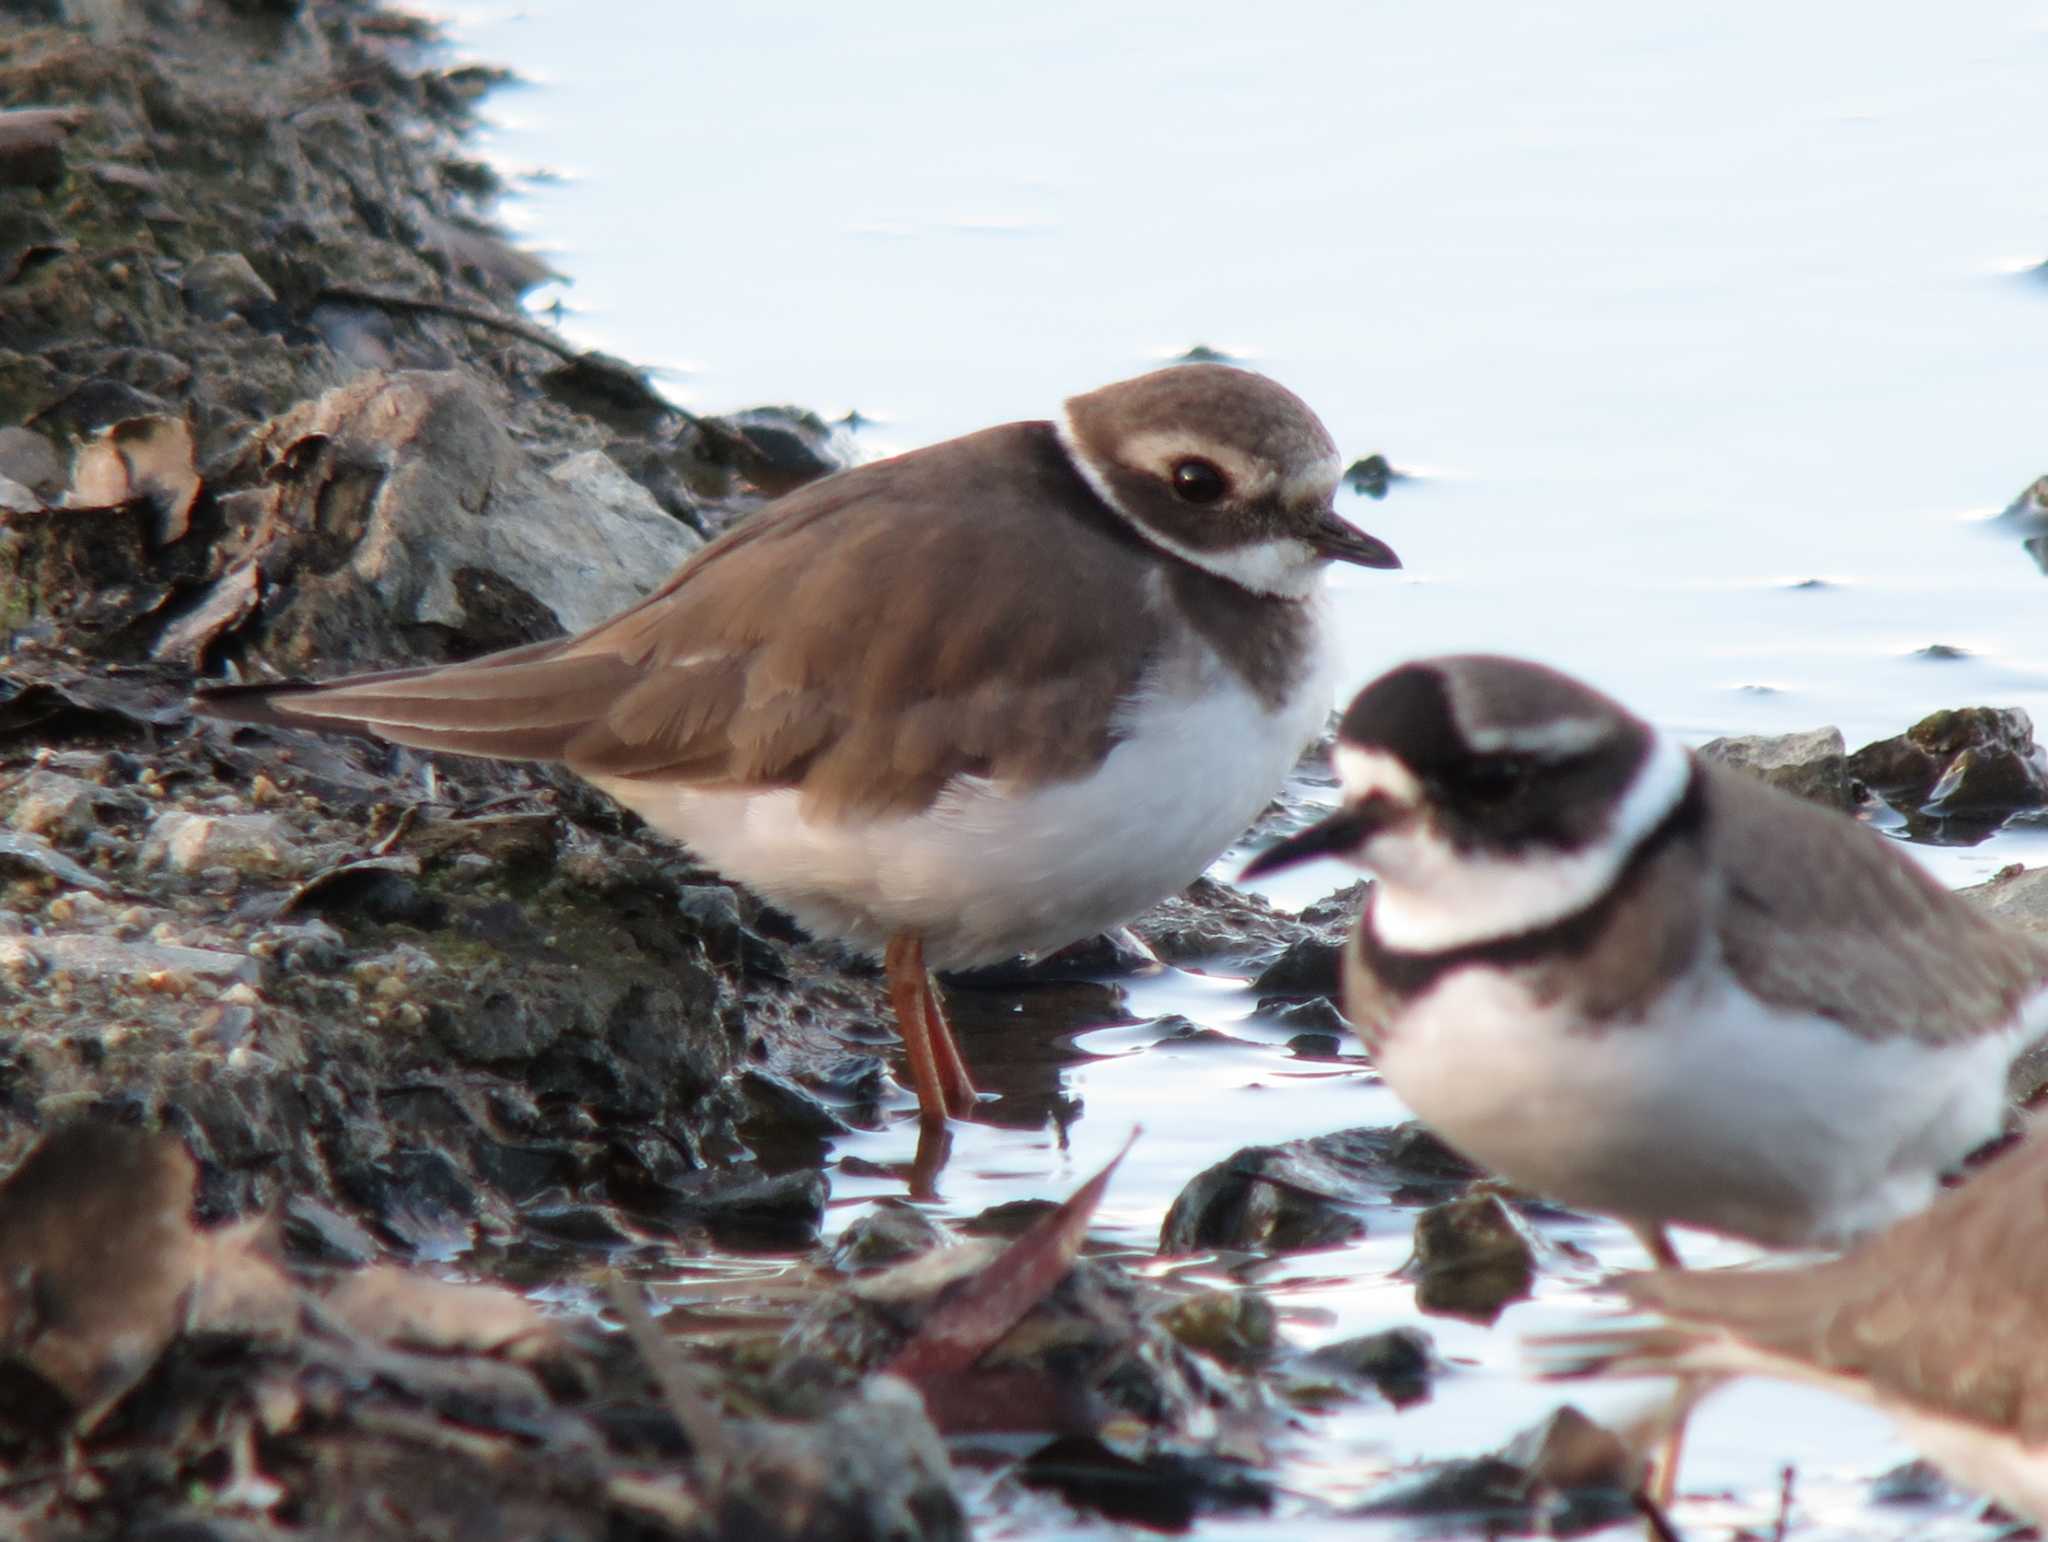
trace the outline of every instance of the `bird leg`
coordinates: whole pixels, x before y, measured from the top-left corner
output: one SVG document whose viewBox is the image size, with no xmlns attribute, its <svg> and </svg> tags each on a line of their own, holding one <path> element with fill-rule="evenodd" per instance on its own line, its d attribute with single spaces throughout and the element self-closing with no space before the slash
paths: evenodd
<svg viewBox="0 0 2048 1542">
<path fill-rule="evenodd" d="M 1698 1388 L 1694 1378 L 1680 1378 L 1674 1397 L 1674 1416 L 1664 1435 L 1653 1464 L 1648 1498 L 1660 1511 L 1669 1507 L 1675 1498 L 1682 1447 L 1692 1405 L 1697 1399 Z M 1645 1223 L 1631 1227 L 1659 1270 L 1680 1270 L 1684 1266 L 1664 1227 Z"/>
<path fill-rule="evenodd" d="M 954 1038 L 934 978 L 927 971 L 924 981 L 923 1004 L 942 1086 L 950 1115 L 959 1118 L 970 1118 L 979 1105 L 978 1093 Z"/>
<path fill-rule="evenodd" d="M 893 1007 L 905 1046 L 922 1119 L 926 1124 L 941 1123 L 948 1117 L 968 1117 L 977 1105 L 977 1095 L 954 1040 L 931 975 L 925 966 L 921 938 L 908 933 L 892 937 L 885 952 L 885 969 Z"/>
</svg>

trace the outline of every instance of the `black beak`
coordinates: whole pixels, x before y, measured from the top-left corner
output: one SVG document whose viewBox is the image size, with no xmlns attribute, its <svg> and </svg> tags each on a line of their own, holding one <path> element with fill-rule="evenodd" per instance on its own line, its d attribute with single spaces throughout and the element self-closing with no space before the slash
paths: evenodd
<svg viewBox="0 0 2048 1542">
<path fill-rule="evenodd" d="M 1314 549 L 1325 558 L 1376 569 L 1400 569 L 1403 565 L 1395 552 L 1385 543 L 1367 534 L 1331 512 L 1325 512 L 1307 538 Z"/>
<path fill-rule="evenodd" d="M 1325 855 L 1342 855 L 1356 850 L 1385 825 L 1384 809 L 1379 799 L 1369 798 L 1363 802 L 1341 808 L 1320 821 L 1271 846 L 1252 859 L 1239 875 L 1241 881 L 1282 870 Z"/>
</svg>

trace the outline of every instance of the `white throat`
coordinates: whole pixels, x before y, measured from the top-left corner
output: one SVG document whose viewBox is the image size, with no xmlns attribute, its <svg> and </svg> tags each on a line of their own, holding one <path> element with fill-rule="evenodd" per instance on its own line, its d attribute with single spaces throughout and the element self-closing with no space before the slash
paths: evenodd
<svg viewBox="0 0 2048 1542">
<path fill-rule="evenodd" d="M 1419 822 L 1388 831 L 1370 840 L 1358 859 L 1380 879 L 1364 920 L 1382 945 L 1404 952 L 1437 952 L 1515 935 L 1565 919 L 1594 902 L 1611 886 L 1638 846 L 1679 803 L 1690 781 L 1693 763 L 1682 745 L 1653 729 L 1649 754 L 1632 782 L 1602 840 L 1579 853 L 1532 851 L 1513 857 L 1459 853 L 1434 830 Z M 1383 752 L 1339 744 L 1333 756 L 1349 801 L 1376 791 L 1413 806 L 1421 790 L 1405 767 Z"/>
<path fill-rule="evenodd" d="M 1277 597 L 1304 599 L 1319 592 L 1326 562 L 1308 542 L 1292 538 L 1268 540 L 1250 546 L 1216 549 L 1190 547 L 1138 518 L 1122 504 L 1074 432 L 1070 414 L 1063 413 L 1055 425 L 1056 434 L 1073 467 L 1095 494 L 1147 542 L 1205 571 L 1255 593 Z"/>
</svg>

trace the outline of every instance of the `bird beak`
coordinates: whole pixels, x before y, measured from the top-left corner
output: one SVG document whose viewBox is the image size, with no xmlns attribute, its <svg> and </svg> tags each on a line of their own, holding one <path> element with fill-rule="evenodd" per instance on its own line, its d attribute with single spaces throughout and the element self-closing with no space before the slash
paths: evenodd
<svg viewBox="0 0 2048 1542">
<path fill-rule="evenodd" d="M 1342 807 L 1320 821 L 1271 846 L 1251 860 L 1241 872 L 1240 881 L 1263 876 L 1322 856 L 1345 855 L 1355 852 L 1388 823 L 1386 800 L 1376 797 Z"/>
<path fill-rule="evenodd" d="M 1326 511 L 1309 533 L 1308 542 L 1318 554 L 1326 559 L 1347 562 L 1364 567 L 1382 569 L 1400 569 L 1403 565 L 1395 552 L 1385 543 L 1365 533 L 1332 512 Z"/>
</svg>

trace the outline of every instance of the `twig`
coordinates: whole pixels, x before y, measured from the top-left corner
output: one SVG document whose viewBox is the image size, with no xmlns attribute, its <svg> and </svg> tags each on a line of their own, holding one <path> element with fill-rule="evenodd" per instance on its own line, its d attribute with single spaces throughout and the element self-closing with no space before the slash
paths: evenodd
<svg viewBox="0 0 2048 1542">
<path fill-rule="evenodd" d="M 541 329 L 493 310 L 423 297 L 399 295 L 348 285 L 326 285 L 315 296 L 315 303 L 330 300 L 375 306 L 387 309 L 444 316 L 508 333 L 554 354 L 567 362 L 578 362 L 583 352 Z"/>
<path fill-rule="evenodd" d="M 1654 1542 L 1683 1542 L 1683 1538 L 1677 1531 L 1660 1505 L 1645 1490 L 1637 1489 L 1630 1497 L 1637 1512 L 1644 1519 L 1646 1535 Z"/>
<path fill-rule="evenodd" d="M 1782 1471 L 1778 1511 L 1771 1535 L 1771 1542 L 1785 1542 L 1788 1532 L 1794 1492 L 1796 1468 L 1788 1464 Z"/>
<path fill-rule="evenodd" d="M 672 1415 L 690 1442 L 695 1460 L 707 1484 L 716 1484 L 730 1467 L 735 1452 L 717 1411 L 695 1385 L 689 1371 L 647 1311 L 640 1289 L 614 1271 L 607 1278 L 607 1294 L 627 1333 L 654 1376 Z"/>
</svg>

